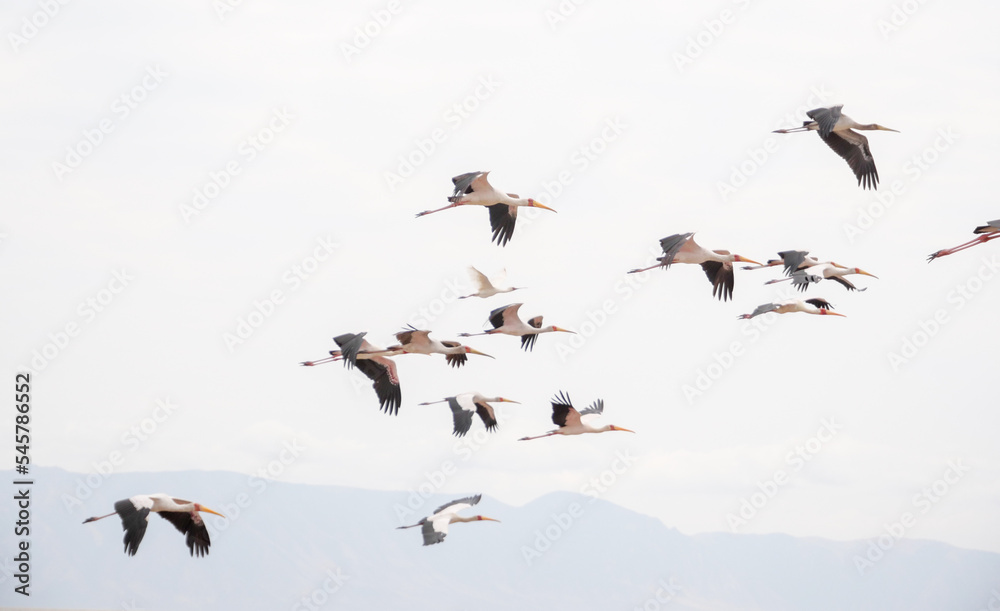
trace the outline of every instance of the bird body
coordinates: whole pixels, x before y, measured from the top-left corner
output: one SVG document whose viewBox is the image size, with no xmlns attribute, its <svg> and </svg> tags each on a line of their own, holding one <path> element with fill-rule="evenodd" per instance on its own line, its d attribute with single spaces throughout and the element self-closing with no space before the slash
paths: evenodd
<svg viewBox="0 0 1000 611">
<path fill-rule="evenodd" d="M 495 431 L 498 423 L 494 409 L 489 403 L 494 402 L 502 402 L 519 403 L 502 397 L 486 397 L 477 392 L 468 392 L 436 401 L 420 403 L 421 406 L 447 402 L 452 412 L 454 424 L 453 435 L 460 437 L 465 436 L 471 428 L 474 414 L 478 414 L 488 431 Z"/>
<path fill-rule="evenodd" d="M 401 404 L 401 389 L 396 364 L 389 357 L 396 354 L 402 354 L 402 350 L 384 350 L 368 342 L 364 337 L 367 332 L 342 334 L 333 338 L 341 349 L 337 351 L 330 351 L 330 357 L 299 363 L 305 366 L 313 366 L 327 362 L 342 360 L 348 369 L 355 367 L 370 379 L 380 403 L 380 409 L 389 414 L 396 415 Z"/>
<path fill-rule="evenodd" d="M 990 221 L 985 225 L 976 227 L 974 232 L 978 237 L 952 248 L 939 250 L 929 255 L 928 262 L 932 261 L 939 257 L 945 256 L 991 240 L 1000 237 L 1000 219 L 996 220 Z"/>
<path fill-rule="evenodd" d="M 635 432 L 630 430 L 610 424 L 598 427 L 590 424 L 597 418 L 603 414 L 604 402 L 600 398 L 582 411 L 578 412 L 573 406 L 570 399 L 566 393 L 560 391 L 551 402 L 553 412 L 551 421 L 559 427 L 545 434 L 533 437 L 523 437 L 518 440 L 531 440 L 556 435 L 576 435 L 590 433 L 599 433 L 613 431 Z"/>
<path fill-rule="evenodd" d="M 774 130 L 774 133 L 790 133 L 802 131 L 816 131 L 824 142 L 848 163 L 858 181 L 858 185 L 866 189 L 877 188 L 879 178 L 867 138 L 855 130 L 879 130 L 897 132 L 899 131 L 876 124 L 860 124 L 841 112 L 843 105 L 812 109 L 806 113 L 811 119 L 798 128 Z"/>
<path fill-rule="evenodd" d="M 469 266 L 469 275 L 476 287 L 476 292 L 469 295 L 460 296 L 459 299 L 463 299 L 472 297 L 487 298 L 499 294 L 520 290 L 520 287 L 499 287 L 495 286 L 486 275 L 480 272 L 476 268 Z"/>
<path fill-rule="evenodd" d="M 639 273 L 659 267 L 666 269 L 674 263 L 698 264 L 702 267 L 713 287 L 713 295 L 724 302 L 732 297 L 734 285 L 733 262 L 747 262 L 762 266 L 759 262 L 722 250 L 709 250 L 699 245 L 693 240 L 694 233 L 672 234 L 659 241 L 664 254 L 657 259 L 659 263 L 648 267 L 631 270 L 627 273 Z"/>
<path fill-rule="evenodd" d="M 832 315 L 844 317 L 844 315 L 837 313 L 831 311 L 833 306 L 826 300 L 819 298 L 814 298 L 803 301 L 795 299 L 759 305 L 752 314 L 744 314 L 738 317 L 740 319 L 750 319 L 769 312 L 780 314 L 795 312 L 802 312 L 810 314 L 823 315 Z"/>
<path fill-rule="evenodd" d="M 459 336 L 466 337 L 480 335 L 503 334 L 521 337 L 522 348 L 526 351 L 532 350 L 535 341 L 540 333 L 561 332 L 576 333 L 553 325 L 542 327 L 543 316 L 537 316 L 531 319 L 526 323 L 519 318 L 518 311 L 523 304 L 517 303 L 494 309 L 489 316 L 489 321 L 494 328 L 481 333 L 463 333 Z"/>
<path fill-rule="evenodd" d="M 498 520 L 480 515 L 467 517 L 459 516 L 457 512 L 480 503 L 481 495 L 476 495 L 470 497 L 454 500 L 436 509 L 432 515 L 422 519 L 417 524 L 397 527 L 397 529 L 406 529 L 421 526 L 424 546 L 440 543 L 444 540 L 448 533 L 449 524 L 460 522 L 471 522 L 487 520 L 500 522 Z"/>
<path fill-rule="evenodd" d="M 867 287 L 859 289 L 850 281 L 843 277 L 847 275 L 859 274 L 876 278 L 878 277 L 858 268 L 848 268 L 832 262 L 825 262 L 799 269 L 786 278 L 768 281 L 764 284 L 771 284 L 782 281 L 791 280 L 795 288 L 804 292 L 810 284 L 817 283 L 825 279 L 832 280 L 842 285 L 849 290 L 861 292 L 867 290 Z"/>
<path fill-rule="evenodd" d="M 475 354 L 493 358 L 492 356 L 454 341 L 441 341 L 429 337 L 430 331 L 426 330 L 418 330 L 411 326 L 406 330 L 396 333 L 395 336 L 399 344 L 389 347 L 387 351 L 398 351 L 411 354 L 441 354 L 445 355 L 447 363 L 454 367 L 459 367 L 467 363 L 467 354 Z"/>
<path fill-rule="evenodd" d="M 145 534 L 150 512 L 154 512 L 170 522 L 186 537 L 186 543 L 192 556 L 203 556 L 208 554 L 210 543 L 209 533 L 199 512 L 205 512 L 224 517 L 222 514 L 197 503 L 171 497 L 162 493 L 147 495 L 138 495 L 114 503 L 115 512 L 102 516 L 88 518 L 84 523 L 100 520 L 117 514 L 121 519 L 124 532 L 124 551 L 129 555 L 134 555 Z"/>
<path fill-rule="evenodd" d="M 459 206 L 470 205 L 488 206 L 492 233 L 492 241 L 503 247 L 512 238 L 518 207 L 535 207 L 555 211 L 531 198 L 521 198 L 516 195 L 499 191 L 488 182 L 488 171 L 485 172 L 470 172 L 453 177 L 454 190 L 453 195 L 448 198 L 449 205 L 437 209 L 420 212 L 415 216 L 419 217 Z"/>
</svg>

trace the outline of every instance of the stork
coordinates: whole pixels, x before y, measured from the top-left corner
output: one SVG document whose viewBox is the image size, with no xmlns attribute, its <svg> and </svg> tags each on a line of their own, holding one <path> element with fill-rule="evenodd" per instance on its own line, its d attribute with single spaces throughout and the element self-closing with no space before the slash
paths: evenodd
<svg viewBox="0 0 1000 611">
<path fill-rule="evenodd" d="M 480 503 L 481 494 L 477 495 L 455 500 L 436 509 L 432 515 L 422 519 L 417 524 L 397 527 L 397 529 L 406 529 L 421 526 L 424 546 L 440 543 L 444 540 L 448 533 L 449 524 L 461 522 L 473 522 L 486 520 L 499 522 L 499 520 L 479 515 L 468 517 L 459 516 L 457 512 Z"/>
<path fill-rule="evenodd" d="M 518 440 L 531 440 L 556 435 L 576 435 L 588 433 L 599 433 L 611 431 L 622 431 L 634 433 L 634 431 L 610 424 L 599 427 L 592 426 L 590 422 L 602 415 L 604 406 L 603 400 L 599 399 L 579 413 L 573 406 L 570 399 L 566 393 L 560 391 L 551 402 L 553 411 L 552 420 L 559 428 L 542 435 L 531 437 L 523 437 Z"/>
<path fill-rule="evenodd" d="M 477 392 L 468 392 L 436 401 L 426 402 L 417 404 L 423 406 L 447 402 L 452 412 L 454 424 L 453 435 L 460 437 L 465 436 L 471 427 L 474 414 L 478 414 L 485 426 L 487 431 L 495 431 L 498 423 L 494 409 L 489 403 L 506 402 L 518 404 L 519 402 L 502 397 L 486 397 Z"/>
<path fill-rule="evenodd" d="M 83 523 L 88 523 L 116 515 L 120 516 L 125 534 L 123 540 L 125 553 L 134 556 L 144 536 L 147 526 L 150 512 L 154 512 L 173 524 L 185 537 L 191 556 L 207 556 L 211 544 L 208 531 L 199 512 L 204 512 L 225 517 L 221 514 L 200 504 L 172 497 L 162 493 L 146 495 L 138 495 L 114 503 L 115 511 L 106 515 L 87 518 Z"/>
<path fill-rule="evenodd" d="M 305 361 L 299 364 L 306 366 L 313 366 L 324 363 L 342 360 L 348 369 L 355 367 L 370 379 L 380 403 L 380 409 L 389 414 L 396 415 L 401 404 L 401 390 L 396 365 L 389 357 L 395 354 L 401 354 L 402 350 L 394 351 L 384 350 L 369 343 L 364 337 L 367 332 L 347 333 L 333 338 L 341 350 L 329 352 L 331 356 L 313 361 Z"/>
<path fill-rule="evenodd" d="M 660 262 L 649 267 L 631 270 L 627 273 L 637 273 L 660 267 L 666 270 L 673 263 L 697 264 L 701 266 L 713 286 L 713 295 L 724 302 L 732 297 L 734 282 L 733 262 L 744 262 L 762 265 L 758 262 L 723 250 L 708 250 L 697 244 L 693 239 L 694 233 L 673 234 L 659 241 L 664 254 L 656 260 Z"/>
<path fill-rule="evenodd" d="M 823 315 L 831 315 L 844 317 L 846 316 L 832 311 L 833 306 L 827 301 L 821 298 L 814 298 L 803 301 L 795 299 L 759 305 L 753 313 L 740 315 L 737 319 L 750 319 L 769 312 L 773 312 L 780 314 L 795 312 L 802 312 L 810 314 Z"/>
<path fill-rule="evenodd" d="M 480 335 L 503 334 L 521 337 L 521 347 L 526 351 L 531 351 L 538 335 L 542 333 L 553 332 L 559 332 L 576 333 L 566 329 L 551 325 L 542 328 L 543 316 L 537 316 L 528 320 L 527 325 L 518 317 L 518 310 L 523 304 L 517 303 L 494 309 L 489 316 L 489 321 L 494 328 L 481 333 L 462 333 L 458 336 L 467 337 Z"/>
</svg>

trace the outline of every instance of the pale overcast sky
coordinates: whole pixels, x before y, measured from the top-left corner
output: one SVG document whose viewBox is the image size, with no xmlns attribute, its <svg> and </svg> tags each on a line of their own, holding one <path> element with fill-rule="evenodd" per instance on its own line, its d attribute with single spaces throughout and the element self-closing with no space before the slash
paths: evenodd
<svg viewBox="0 0 1000 611">
<path fill-rule="evenodd" d="M 917 517 L 904 535 L 1000 552 L 996 515 L 1000 484 L 1000 421 L 994 389 L 1000 244 L 988 244 L 927 264 L 928 253 L 966 241 L 975 226 L 1000 216 L 991 185 L 997 159 L 997 3 L 842 2 L 832 9 L 794 1 L 693 3 L 511 2 L 478 8 L 459 2 L 276 3 L 220 1 L 150 4 L 8 3 L 2 8 L 7 40 L 2 78 L 4 213 L 0 218 L 0 269 L 7 291 L 2 324 L 7 374 L 32 369 L 32 461 L 92 475 L 113 458 L 116 472 L 197 469 L 266 473 L 283 481 L 491 496 L 519 505 L 552 490 L 583 491 L 660 519 L 683 532 L 728 531 L 851 539 L 878 537 L 907 511 Z M 878 275 L 855 282 L 869 290 L 852 294 L 830 281 L 809 289 L 848 318 L 788 315 L 741 321 L 736 316 L 789 293 L 787 285 L 764 286 L 778 271 L 738 271 L 733 302 L 715 301 L 701 269 L 685 265 L 629 276 L 626 270 L 650 264 L 663 236 L 692 230 L 700 244 L 762 261 L 795 248 Z M 482 329 L 491 308 L 522 301 L 522 313 L 581 333 L 542 335 L 530 354 L 507 336 L 469 338 L 469 344 L 497 358 L 471 356 L 466 368 L 450 369 L 439 356 L 398 356 L 404 406 L 396 418 L 381 413 L 368 379 L 339 365 L 299 367 L 334 347 L 332 336 L 361 331 L 383 346 L 409 322 L 445 340 Z M 814 134 L 771 134 L 801 123 L 810 108 L 840 103 L 852 118 L 900 130 L 868 134 L 881 179 L 878 192 L 861 190 L 848 167 Z M 487 169 L 495 186 L 556 208 L 523 215 L 505 249 L 490 243 L 488 213 L 480 208 L 450 210 L 416 220 L 415 212 L 445 205 L 453 175 Z M 447 407 L 416 405 L 472 390 L 513 399 L 496 434 L 454 439 Z M 562 389 L 581 407 L 604 398 L 606 421 L 637 432 L 517 442 L 551 429 L 549 399 Z M 528 288 L 509 295 L 459 301 L 469 264 Z"/>
</svg>

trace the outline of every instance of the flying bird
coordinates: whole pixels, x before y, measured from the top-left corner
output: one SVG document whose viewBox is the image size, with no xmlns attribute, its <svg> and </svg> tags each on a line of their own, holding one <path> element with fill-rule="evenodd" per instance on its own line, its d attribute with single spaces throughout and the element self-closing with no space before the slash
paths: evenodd
<svg viewBox="0 0 1000 611">
<path fill-rule="evenodd" d="M 762 269 L 782 265 L 784 274 L 789 277 L 793 272 L 821 263 L 817 258 L 809 256 L 809 251 L 788 250 L 777 253 L 780 258 L 768 260 L 765 264 L 761 264 L 754 266 L 745 266 L 741 268 L 744 270 L 751 270 Z"/>
<path fill-rule="evenodd" d="M 697 244 L 693 239 L 694 233 L 685 233 L 672 235 L 659 240 L 664 255 L 656 259 L 660 262 L 650 267 L 631 270 L 627 273 L 638 273 L 659 267 L 666 269 L 674 263 L 700 264 L 713 286 L 713 295 L 724 302 L 732 297 L 734 282 L 733 262 L 744 262 L 762 265 L 758 262 L 723 250 L 708 250 Z"/>
<path fill-rule="evenodd" d="M 453 177 L 454 193 L 448 199 L 450 204 L 439 209 L 423 211 L 417 214 L 418 218 L 425 215 L 464 205 L 480 205 L 488 207 L 492 232 L 492 241 L 501 246 L 505 246 L 512 236 L 519 207 L 537 207 L 555 212 L 556 211 L 530 198 L 521 198 L 515 194 L 502 192 L 494 188 L 487 180 L 489 172 L 470 172 Z"/>
<path fill-rule="evenodd" d="M 500 522 L 498 520 L 480 515 L 465 517 L 459 516 L 456 512 L 478 504 L 482 494 L 455 500 L 436 509 L 431 516 L 421 519 L 417 524 L 397 527 L 397 529 L 406 529 L 421 526 L 424 546 L 440 543 L 444 540 L 448 533 L 448 528 L 450 524 L 458 522 L 473 522 L 486 520 Z"/>
<path fill-rule="evenodd" d="M 975 228 L 974 232 L 978 237 L 952 248 L 939 250 L 928 256 L 928 263 L 939 257 L 945 256 L 991 240 L 1000 237 L 1000 219 L 997 220 L 989 221 L 986 225 L 980 226 Z"/>
<path fill-rule="evenodd" d="M 850 291 L 866 291 L 867 287 L 859 289 L 843 276 L 857 274 L 869 276 L 877 279 L 878 277 L 856 267 L 852 268 L 844 267 L 832 262 L 826 262 L 797 270 L 788 277 L 769 281 L 764 284 L 771 284 L 784 281 L 791 280 L 795 288 L 804 292 L 810 284 L 819 282 L 825 279 L 832 280 L 842 285 Z"/>
<path fill-rule="evenodd" d="M 802 127 L 776 130 L 772 133 L 790 133 L 804 131 L 817 131 L 825 143 L 848 163 L 858 180 L 858 185 L 866 189 L 877 188 L 879 178 L 867 137 L 853 130 L 879 130 L 897 132 L 899 131 L 876 124 L 859 124 L 841 112 L 842 104 L 830 107 L 818 108 L 805 113 L 813 120 L 804 122 Z"/>
<path fill-rule="evenodd" d="M 429 337 L 430 330 L 418 330 L 409 325 L 408 329 L 394 334 L 399 344 L 389 347 L 387 351 L 414 354 L 445 354 L 447 363 L 453 367 L 460 367 L 466 363 L 468 354 L 475 354 L 493 358 L 492 356 L 454 341 L 440 341 Z"/>
<path fill-rule="evenodd" d="M 420 403 L 421 406 L 447 402 L 453 414 L 454 426 L 453 435 L 460 437 L 465 436 L 471 428 L 474 414 L 478 414 L 488 431 L 495 431 L 497 427 L 497 420 L 493 407 L 488 403 L 495 402 L 508 402 L 517 404 L 519 402 L 501 397 L 486 397 L 477 392 L 468 392 L 436 401 Z"/>
<path fill-rule="evenodd" d="M 331 356 L 313 361 L 306 361 L 299 364 L 306 366 L 313 366 L 327 362 L 342 360 L 348 369 L 355 367 L 370 379 L 380 403 L 380 409 L 389 414 L 396 415 L 401 404 L 401 389 L 396 364 L 388 357 L 403 351 L 389 351 L 376 347 L 363 338 L 367 332 L 342 334 L 333 339 L 342 350 L 330 351 Z"/>
<path fill-rule="evenodd" d="M 589 433 L 600 433 L 610 431 L 622 431 L 634 433 L 634 431 L 613 425 L 605 425 L 601 427 L 592 426 L 590 422 L 602 415 L 604 406 L 603 400 L 599 399 L 579 413 L 573 406 L 568 395 L 560 391 L 551 402 L 553 411 L 552 420 L 559 428 L 542 435 L 531 437 L 523 437 L 518 440 L 528 440 L 537 439 L 554 435 L 575 435 Z"/>
<path fill-rule="evenodd" d="M 476 288 L 476 292 L 469 295 L 460 296 L 459 299 L 463 299 L 472 297 L 487 298 L 497 294 L 510 292 L 518 290 L 523 287 L 506 287 L 502 288 L 494 286 L 486 275 L 480 272 L 475 267 L 468 267 L 470 277 Z M 505 280 L 506 275 L 504 272 L 503 276 Z M 498 280 L 499 283 L 504 280 Z"/>
<path fill-rule="evenodd" d="M 821 298 L 814 298 L 803 301 L 801 300 L 787 300 L 774 303 L 763 304 L 757 307 L 753 313 L 740 315 L 737 319 L 750 319 L 769 312 L 774 312 L 778 314 L 794 312 L 802 312 L 810 314 L 825 315 L 846 316 L 832 311 L 833 306 L 827 301 Z"/>
<path fill-rule="evenodd" d="M 88 518 L 82 523 L 87 523 L 103 519 L 117 514 L 122 519 L 122 526 L 125 533 L 123 541 L 126 554 L 134 556 L 145 534 L 150 512 L 155 512 L 173 524 L 186 538 L 186 543 L 192 556 L 207 556 L 211 544 L 208 531 L 199 512 L 205 512 L 224 517 L 222 514 L 197 503 L 171 497 L 162 493 L 147 495 L 137 495 L 114 504 L 115 511 L 106 515 Z"/>
<path fill-rule="evenodd" d="M 523 304 L 517 303 L 494 309 L 490 314 L 489 321 L 494 328 L 481 333 L 460 333 L 461 338 L 479 335 L 504 334 L 521 337 L 521 346 L 526 351 L 531 351 L 539 333 L 560 332 L 576 333 L 565 329 L 553 326 L 542 327 L 543 317 L 537 316 L 528 320 L 527 325 L 518 317 L 518 310 Z"/>
</svg>

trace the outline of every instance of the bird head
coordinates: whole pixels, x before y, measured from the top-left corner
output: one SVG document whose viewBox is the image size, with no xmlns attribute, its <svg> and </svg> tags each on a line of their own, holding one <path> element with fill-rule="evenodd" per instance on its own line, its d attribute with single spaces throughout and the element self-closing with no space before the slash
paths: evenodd
<svg viewBox="0 0 1000 611">
<path fill-rule="evenodd" d="M 625 428 L 614 425 L 609 425 L 609 430 L 612 431 L 622 431 L 627 432 L 634 433 L 636 432 Z"/>
<path fill-rule="evenodd" d="M 846 317 L 845 315 L 838 313 L 832 311 L 825 308 L 820 308 L 819 310 L 819 314 L 822 315 L 832 315 L 837 316 Z"/>
<path fill-rule="evenodd" d="M 762 264 L 754 260 L 738 255 L 733 255 L 733 262 L 741 262 L 752 263 L 756 265 L 762 265 Z"/>
<path fill-rule="evenodd" d="M 475 354 L 488 357 L 491 358 L 496 358 L 489 355 L 481 352 L 473 348 L 466 346 L 465 347 L 465 352 L 471 354 Z"/>
<path fill-rule="evenodd" d="M 224 518 L 227 517 L 220 513 L 202 505 L 195 503 L 194 506 L 196 511 L 210 513 Z"/>
<path fill-rule="evenodd" d="M 862 270 L 859 268 L 853 268 L 852 270 L 854 274 L 857 274 L 864 275 L 878 279 L 878 277 L 872 274 Z"/>
<path fill-rule="evenodd" d="M 550 211 L 557 212 L 553 209 L 540 203 L 533 199 L 529 198 L 528 201 L 528 207 L 535 207 L 545 209 Z"/>
</svg>

